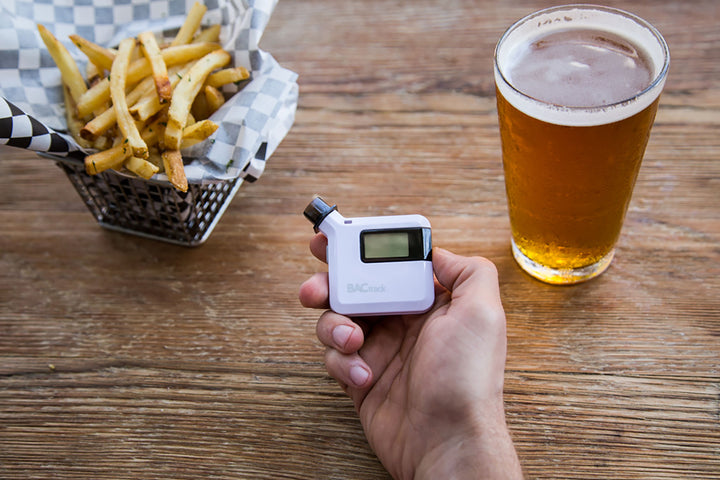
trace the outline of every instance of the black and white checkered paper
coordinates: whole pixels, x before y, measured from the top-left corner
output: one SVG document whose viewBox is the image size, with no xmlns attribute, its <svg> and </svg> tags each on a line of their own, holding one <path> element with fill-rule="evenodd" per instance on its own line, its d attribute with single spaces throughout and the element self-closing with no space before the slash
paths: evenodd
<svg viewBox="0 0 720 480">
<path fill-rule="evenodd" d="M 106 47 L 116 46 L 120 40 L 150 30 L 169 40 L 174 36 L 195 0 L 0 0 L 0 143 L 36 151 L 64 159 L 80 158 L 90 152 L 84 150 L 67 134 L 60 74 L 37 31 L 37 23 L 43 24 L 65 45 L 83 71 L 88 59 L 67 38 L 74 33 Z M 252 73 L 245 85 L 224 87 L 229 100 L 210 118 L 220 126 L 211 139 L 184 150 L 186 174 L 191 184 L 238 178 L 253 181 L 261 175 L 267 160 L 288 132 L 294 120 L 298 97 L 297 74 L 282 67 L 270 54 L 259 49 L 258 43 L 278 0 L 206 0 L 207 12 L 203 19 L 203 26 L 220 23 L 222 27 L 221 44 L 232 56 L 234 66 L 244 66 Z M 157 174 L 158 180 L 167 180 L 163 174 Z"/>
</svg>

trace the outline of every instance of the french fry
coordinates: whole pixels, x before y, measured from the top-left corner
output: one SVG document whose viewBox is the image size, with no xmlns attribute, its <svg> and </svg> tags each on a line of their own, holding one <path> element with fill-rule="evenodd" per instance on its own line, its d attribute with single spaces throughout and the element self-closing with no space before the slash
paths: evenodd
<svg viewBox="0 0 720 480">
<path fill-rule="evenodd" d="M 192 104 L 191 109 L 191 113 L 197 118 L 207 118 L 210 116 L 209 109 L 205 95 L 197 95 Z"/>
<path fill-rule="evenodd" d="M 82 96 L 87 90 L 87 86 L 78 66 L 68 51 L 47 28 L 38 23 L 38 31 L 50 54 L 60 71 L 63 83 L 68 87 L 73 101 L 77 104 Z"/>
<path fill-rule="evenodd" d="M 216 111 L 222 106 L 225 101 L 223 94 L 217 88 L 210 86 L 205 85 L 203 92 L 207 102 L 208 112 L 208 116 L 212 115 Z"/>
<path fill-rule="evenodd" d="M 185 21 L 170 45 L 173 46 L 182 45 L 190 43 L 193 37 L 200 26 L 203 17 L 208 8 L 196 1 L 187 14 Z"/>
<path fill-rule="evenodd" d="M 216 123 L 208 119 L 205 119 L 188 126 L 183 129 L 181 149 L 187 148 L 198 143 L 203 141 L 212 135 L 219 127 Z"/>
<path fill-rule="evenodd" d="M 112 137 L 108 136 L 98 136 L 92 143 L 92 147 L 97 150 L 106 150 L 112 147 L 114 142 Z"/>
<path fill-rule="evenodd" d="M 192 67 L 175 88 L 168 112 L 168 122 L 165 133 L 165 146 L 173 151 L 180 148 L 183 127 L 185 127 L 192 103 L 209 74 L 215 69 L 225 66 L 231 59 L 229 53 L 223 50 L 216 50 L 206 55 L 196 63 Z"/>
<path fill-rule="evenodd" d="M 78 48 L 81 51 L 85 54 L 92 63 L 105 70 L 110 70 L 116 53 L 110 49 L 98 45 L 76 34 L 69 35 L 69 37 Z"/>
<path fill-rule="evenodd" d="M 187 179 L 185 174 L 182 156 L 178 150 L 165 150 L 162 154 L 163 163 L 166 175 L 167 175 L 170 182 L 175 188 L 183 192 L 187 192 L 188 186 Z"/>
<path fill-rule="evenodd" d="M 163 125 L 165 124 L 166 120 L 164 117 L 160 117 L 149 124 L 145 127 L 141 133 L 143 138 L 149 146 L 153 146 L 157 144 L 164 134 L 164 129 Z"/>
<path fill-rule="evenodd" d="M 160 152 L 155 149 L 151 149 L 150 155 L 147 161 L 158 167 L 158 173 L 164 173 L 164 169 L 163 160 Z"/>
<path fill-rule="evenodd" d="M 100 80 L 83 94 L 77 102 L 77 108 L 78 116 L 82 118 L 86 117 L 109 101 L 110 97 L 110 87 L 108 78 L 107 77 Z"/>
<path fill-rule="evenodd" d="M 146 96 L 130 108 L 130 111 L 133 116 L 139 120 L 144 121 L 151 117 L 161 110 L 162 110 L 163 106 L 158 99 L 157 96 Z"/>
<path fill-rule="evenodd" d="M 91 146 L 89 142 L 82 138 L 80 132 L 82 127 L 82 123 L 75 115 L 75 104 L 70 94 L 68 86 L 63 85 L 63 91 L 65 106 L 65 113 L 68 131 L 81 147 L 87 148 Z"/>
<path fill-rule="evenodd" d="M 145 179 L 149 179 L 159 171 L 159 167 L 148 161 L 137 157 L 132 156 L 125 160 L 124 165 L 127 169 L 141 177 Z"/>
<path fill-rule="evenodd" d="M 192 43 L 205 42 L 219 42 L 221 27 L 218 23 L 214 25 L 212 25 L 198 33 L 193 40 Z"/>
<path fill-rule="evenodd" d="M 220 44 L 212 42 L 205 42 L 201 43 L 195 43 L 186 45 L 174 46 L 169 47 L 162 50 L 163 59 L 167 66 L 176 65 L 199 59 L 212 51 L 222 49 Z"/>
<path fill-rule="evenodd" d="M 103 73 L 97 65 L 89 61 L 86 66 L 86 76 L 88 85 L 92 86 L 96 83 L 102 79 Z"/>
<path fill-rule="evenodd" d="M 170 102 L 172 94 L 172 89 L 166 65 L 162 57 L 162 54 L 156 40 L 155 35 L 151 32 L 143 32 L 138 37 L 144 54 L 150 64 L 157 93 L 160 103 Z"/>
<path fill-rule="evenodd" d="M 128 109 L 127 100 L 125 92 L 127 81 L 129 61 L 133 50 L 135 47 L 135 40 L 130 37 L 121 41 L 117 55 L 111 69 L 110 91 L 114 109 L 116 114 L 118 126 L 132 151 L 132 155 L 141 158 L 146 158 L 149 154 L 147 145 L 141 137 L 136 125 Z"/>
<path fill-rule="evenodd" d="M 211 74 L 206 81 L 206 85 L 213 87 L 218 88 L 225 84 L 234 83 L 248 79 L 250 75 L 247 69 L 243 67 L 236 67 L 234 68 L 227 68 Z"/>
<path fill-rule="evenodd" d="M 102 151 L 85 156 L 84 163 L 86 172 L 92 176 L 108 169 L 119 169 L 123 164 L 126 158 L 130 157 L 131 151 L 125 146 L 121 144 Z"/>
</svg>

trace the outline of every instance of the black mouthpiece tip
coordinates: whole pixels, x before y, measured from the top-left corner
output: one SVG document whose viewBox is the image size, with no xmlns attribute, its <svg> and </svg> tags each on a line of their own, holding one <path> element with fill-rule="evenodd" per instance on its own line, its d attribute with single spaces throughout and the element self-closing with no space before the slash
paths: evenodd
<svg viewBox="0 0 720 480">
<path fill-rule="evenodd" d="M 317 234 L 319 226 L 325 218 L 328 215 L 333 211 L 337 210 L 337 205 L 329 206 L 321 197 L 317 196 L 308 204 L 303 213 L 304 215 L 313 225 L 314 230 Z"/>
</svg>

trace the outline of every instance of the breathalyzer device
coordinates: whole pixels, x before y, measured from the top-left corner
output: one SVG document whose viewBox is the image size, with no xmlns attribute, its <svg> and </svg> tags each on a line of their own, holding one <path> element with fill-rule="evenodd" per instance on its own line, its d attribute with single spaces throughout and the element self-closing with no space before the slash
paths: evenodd
<svg viewBox="0 0 720 480">
<path fill-rule="evenodd" d="M 434 302 L 434 284 L 431 257 L 431 223 L 422 215 L 404 215 L 346 218 L 339 213 L 335 205 L 330 206 L 321 197 L 315 197 L 304 211 L 304 215 L 313 225 L 315 232 L 322 232 L 328 239 L 327 254 L 330 306 L 335 312 L 350 316 L 364 316 L 421 313 L 427 311 Z"/>
</svg>

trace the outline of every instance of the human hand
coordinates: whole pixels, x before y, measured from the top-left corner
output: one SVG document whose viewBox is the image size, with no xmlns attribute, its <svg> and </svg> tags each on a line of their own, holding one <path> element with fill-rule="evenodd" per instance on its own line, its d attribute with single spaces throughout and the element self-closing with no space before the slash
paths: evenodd
<svg viewBox="0 0 720 480">
<path fill-rule="evenodd" d="M 505 316 L 500 299 L 496 268 L 487 259 L 462 257 L 436 247 L 433 251 L 433 263 L 436 279 L 436 301 L 430 311 L 420 315 L 400 315 L 350 318 L 328 310 L 321 315 L 317 324 L 317 337 L 326 346 L 325 363 L 329 374 L 338 381 L 353 400 L 370 445 L 394 479 L 481 478 L 522 478 L 521 469 L 505 422 L 503 387 L 506 346 Z M 328 281 L 326 272 L 311 276 L 300 288 L 300 302 L 307 307 L 328 309 Z M 326 238 L 319 233 L 311 241 L 310 248 L 315 256 L 325 261 Z"/>
</svg>

